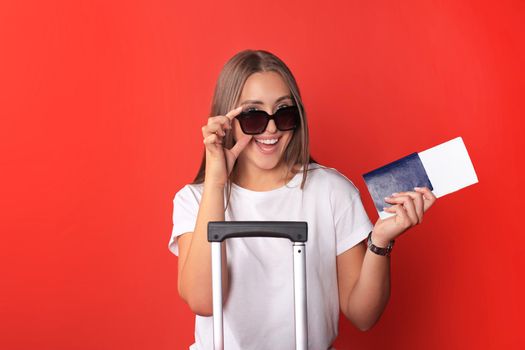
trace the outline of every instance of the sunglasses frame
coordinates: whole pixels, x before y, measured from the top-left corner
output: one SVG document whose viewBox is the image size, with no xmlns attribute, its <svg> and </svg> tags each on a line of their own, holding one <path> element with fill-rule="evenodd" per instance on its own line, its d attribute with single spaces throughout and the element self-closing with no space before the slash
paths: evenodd
<svg viewBox="0 0 525 350">
<path fill-rule="evenodd" d="M 243 133 L 250 135 L 255 135 L 263 133 L 266 129 L 268 125 L 270 120 L 274 120 L 275 123 L 278 130 L 283 131 L 287 131 L 296 129 L 300 123 L 300 115 L 299 110 L 297 105 L 292 105 L 290 106 L 283 107 L 277 110 L 274 114 L 270 115 L 266 111 L 262 110 L 250 110 L 241 112 L 237 117 Z M 246 132 L 243 124 L 242 120 L 249 118 L 251 114 L 255 114 L 255 113 L 264 115 L 266 119 L 266 123 L 264 125 L 261 132 L 253 133 L 255 132 Z M 292 128 L 283 129 L 279 128 L 276 121 L 276 117 L 278 117 L 280 113 L 283 113 L 283 110 L 287 110 L 296 111 L 296 119 L 295 124 Z"/>
</svg>

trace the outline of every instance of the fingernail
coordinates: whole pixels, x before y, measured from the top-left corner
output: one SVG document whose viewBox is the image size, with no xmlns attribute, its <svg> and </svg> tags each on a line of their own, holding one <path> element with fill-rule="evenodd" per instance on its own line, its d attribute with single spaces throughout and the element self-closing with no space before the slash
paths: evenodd
<svg viewBox="0 0 525 350">
<path fill-rule="evenodd" d="M 422 188 L 420 187 L 414 187 L 415 190 L 419 190 Z"/>
<path fill-rule="evenodd" d="M 392 196 L 397 196 L 398 195 L 397 191 L 396 193 L 392 193 L 391 197 Z"/>
<path fill-rule="evenodd" d="M 383 198 L 386 200 L 388 200 L 392 198 L 388 196 Z"/>
</svg>

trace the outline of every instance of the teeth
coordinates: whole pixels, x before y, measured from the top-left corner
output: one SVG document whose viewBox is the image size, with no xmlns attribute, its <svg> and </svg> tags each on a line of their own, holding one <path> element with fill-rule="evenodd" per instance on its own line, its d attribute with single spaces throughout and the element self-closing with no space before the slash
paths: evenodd
<svg viewBox="0 0 525 350">
<path fill-rule="evenodd" d="M 256 141 L 264 144 L 268 144 L 272 145 L 278 142 L 278 139 L 267 139 L 269 140 L 256 139 Z"/>
</svg>

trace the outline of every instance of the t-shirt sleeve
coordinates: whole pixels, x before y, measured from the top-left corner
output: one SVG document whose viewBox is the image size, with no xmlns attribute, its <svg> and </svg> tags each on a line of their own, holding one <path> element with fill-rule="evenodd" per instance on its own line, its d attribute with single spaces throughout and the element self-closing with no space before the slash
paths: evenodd
<svg viewBox="0 0 525 350">
<path fill-rule="evenodd" d="M 172 214 L 173 224 L 172 231 L 168 247 L 172 253 L 178 256 L 179 255 L 177 237 L 185 233 L 194 231 L 199 207 L 199 199 L 194 191 L 187 185 L 177 192 L 173 200 L 173 216 Z"/>
<path fill-rule="evenodd" d="M 368 216 L 361 200 L 359 190 L 351 182 L 346 185 L 348 191 L 339 191 L 339 195 L 345 197 L 339 199 L 335 216 L 336 244 L 336 250 L 337 256 L 359 243 L 367 237 L 369 233 L 374 228 Z"/>
</svg>

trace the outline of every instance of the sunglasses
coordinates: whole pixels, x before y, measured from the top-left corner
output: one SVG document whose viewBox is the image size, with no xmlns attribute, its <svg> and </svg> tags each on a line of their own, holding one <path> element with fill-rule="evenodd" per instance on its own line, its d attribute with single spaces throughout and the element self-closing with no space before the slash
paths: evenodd
<svg viewBox="0 0 525 350">
<path fill-rule="evenodd" d="M 293 105 L 278 109 L 273 115 L 270 115 L 266 112 L 262 110 L 250 110 L 241 112 L 237 117 L 243 133 L 251 135 L 259 134 L 265 131 L 270 120 L 273 119 L 277 128 L 281 131 L 286 131 L 295 129 L 298 125 L 300 120 L 300 114 L 297 106 Z"/>
</svg>

